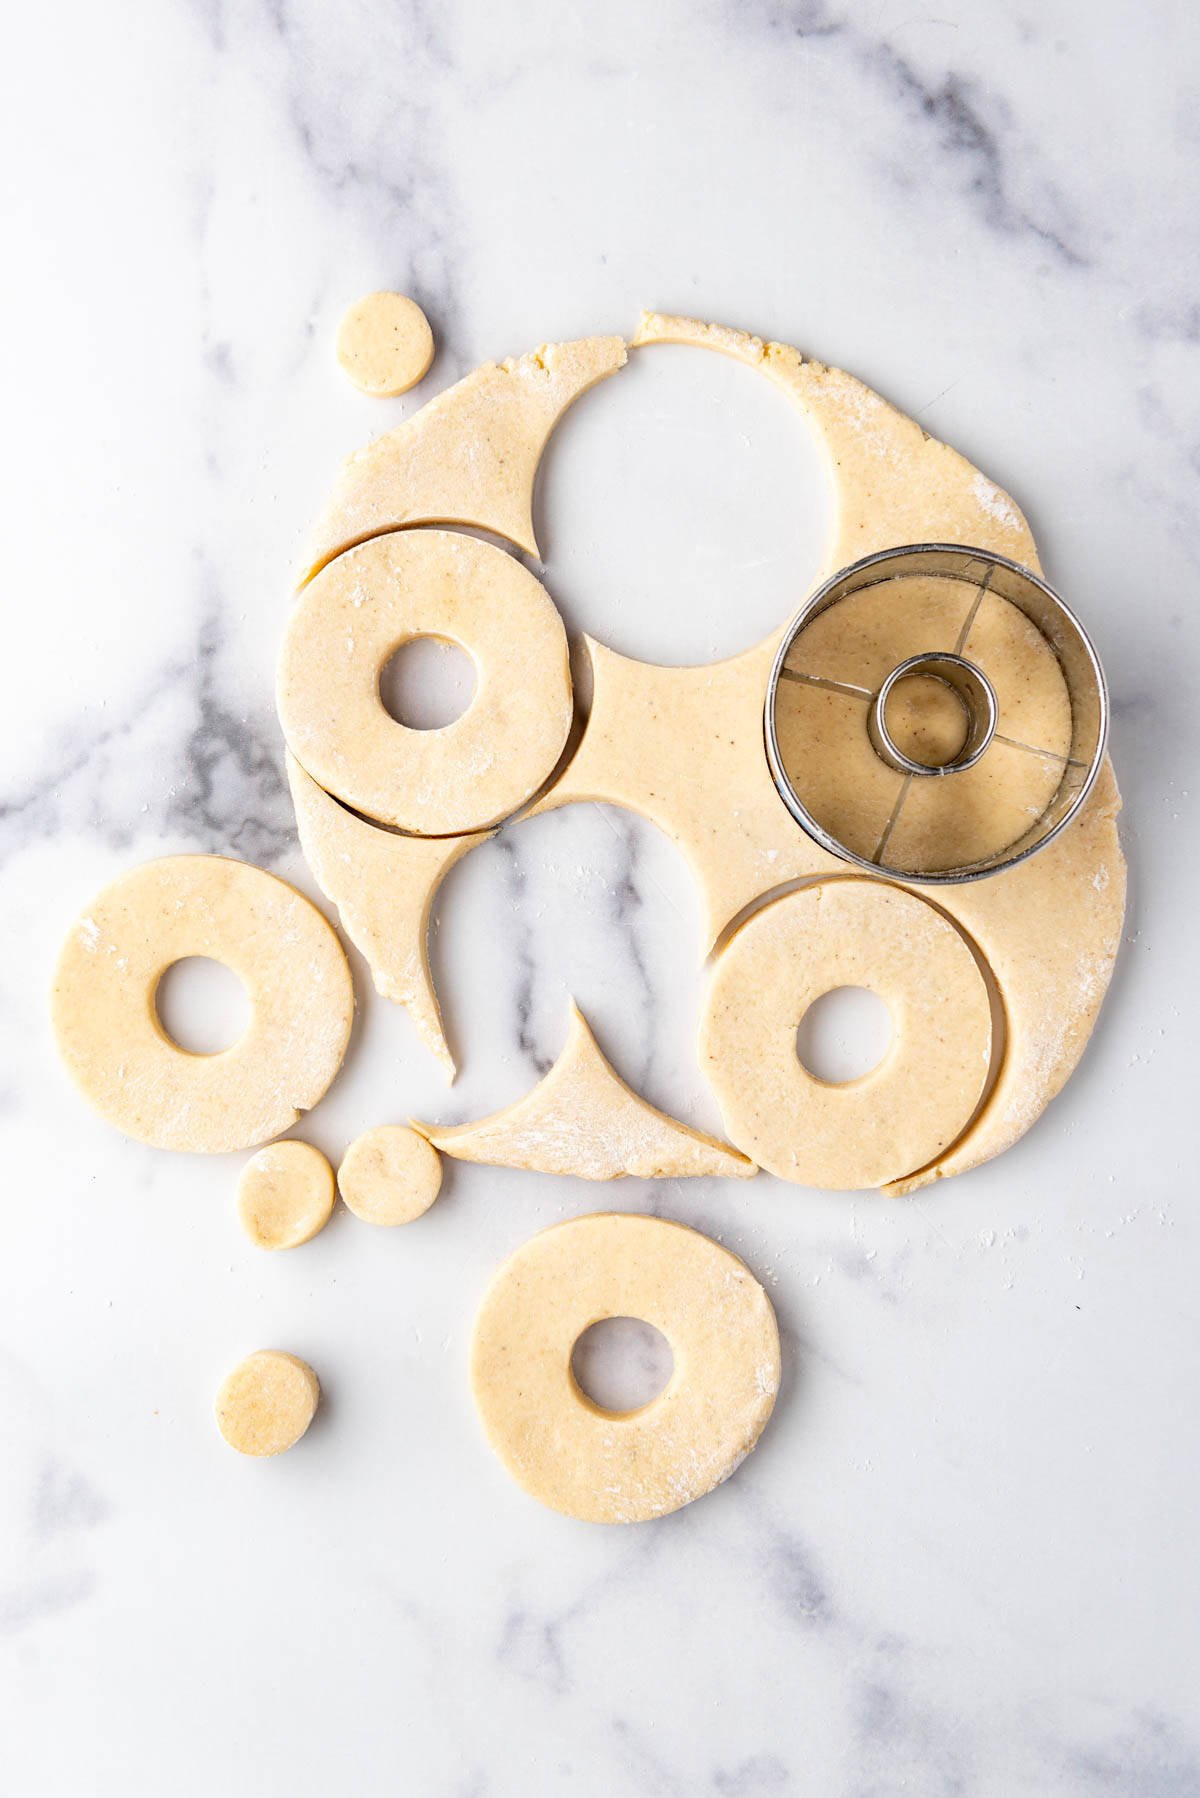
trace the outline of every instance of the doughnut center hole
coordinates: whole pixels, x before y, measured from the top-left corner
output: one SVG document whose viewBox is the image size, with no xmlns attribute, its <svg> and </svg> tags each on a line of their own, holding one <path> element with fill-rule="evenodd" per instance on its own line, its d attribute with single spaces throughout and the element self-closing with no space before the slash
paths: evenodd
<svg viewBox="0 0 1200 1798">
<path fill-rule="evenodd" d="M 476 692 L 476 669 L 470 654 L 458 643 L 434 634 L 413 637 L 396 648 L 379 673 L 379 695 L 385 710 L 394 721 L 408 729 L 425 731 L 445 728 L 458 720 L 467 710 Z"/>
<path fill-rule="evenodd" d="M 203 955 L 180 959 L 165 970 L 154 993 L 157 1016 L 164 1033 L 179 1048 L 190 1054 L 207 1055 L 223 1052 L 239 1041 L 250 1025 L 251 1013 L 250 997 L 240 977 L 225 964 Z"/>
<path fill-rule="evenodd" d="M 892 1042 L 893 1030 L 889 1008 L 880 996 L 866 987 L 841 986 L 822 995 L 809 1006 L 796 1032 L 796 1053 L 801 1064 L 812 1077 L 830 1085 L 843 1085 L 866 1076 L 881 1064 Z"/>
<path fill-rule="evenodd" d="M 971 724 L 969 709 L 960 694 L 943 679 L 929 673 L 914 673 L 898 681 L 889 694 L 884 713 L 888 733 L 896 747 L 912 760 L 929 767 L 944 767 L 962 754 Z"/>
<path fill-rule="evenodd" d="M 572 1351 L 571 1368 L 576 1384 L 588 1399 L 601 1410 L 617 1416 L 628 1415 L 651 1403 L 666 1388 L 673 1371 L 673 1355 L 667 1339 L 649 1322 L 626 1316 L 601 1319 L 582 1332 Z"/>
</svg>

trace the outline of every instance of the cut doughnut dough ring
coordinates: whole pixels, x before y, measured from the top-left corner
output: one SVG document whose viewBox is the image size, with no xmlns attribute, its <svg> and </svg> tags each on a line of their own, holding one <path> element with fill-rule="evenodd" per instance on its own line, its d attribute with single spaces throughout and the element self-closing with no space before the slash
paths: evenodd
<svg viewBox="0 0 1200 1798">
<path fill-rule="evenodd" d="M 579 1008 L 572 1002 L 566 1046 L 546 1076 L 523 1098 L 504 1111 L 469 1124 L 444 1128 L 414 1122 L 414 1126 L 442 1153 L 461 1160 L 604 1180 L 626 1177 L 675 1178 L 705 1175 L 749 1178 L 757 1171 L 752 1161 L 732 1148 L 658 1111 L 633 1091 L 607 1062 Z"/>
<path fill-rule="evenodd" d="M 277 684 L 278 711 L 285 738 L 296 760 L 325 790 L 370 818 L 423 836 L 450 836 L 489 827 L 519 809 L 552 775 L 568 737 L 573 712 L 567 640 L 560 616 L 545 589 L 515 558 L 494 546 L 459 533 L 427 530 L 392 533 L 348 551 L 319 574 L 297 601 L 282 647 Z M 379 676 L 395 649 L 418 636 L 437 635 L 461 644 L 476 664 L 477 690 L 461 717 L 439 730 L 411 730 L 388 715 L 380 693 Z"/>
<path fill-rule="evenodd" d="M 600 1213 L 552 1226 L 525 1243 L 500 1267 L 485 1294 L 475 1325 L 471 1353 L 472 1388 L 487 1440 L 513 1479 L 541 1504 L 582 1520 L 609 1523 L 645 1521 L 679 1509 L 726 1480 L 754 1448 L 773 1410 L 780 1377 L 779 1335 L 772 1307 L 762 1286 L 737 1257 L 693 1229 L 650 1217 Z M 669 1384 L 650 1404 L 624 1415 L 601 1410 L 581 1392 L 570 1369 L 573 1346 L 592 1323 L 615 1316 L 641 1317 L 664 1334 L 673 1352 L 674 1368 Z"/>
<path fill-rule="evenodd" d="M 561 415 L 584 391 L 625 364 L 627 351 L 622 338 L 609 336 L 545 346 L 516 360 L 484 365 L 425 405 L 414 417 L 350 457 L 341 470 L 332 495 L 310 539 L 301 572 L 301 585 L 347 548 L 381 534 L 417 524 L 457 524 L 491 531 L 532 556 L 539 556 L 531 515 L 534 482 L 543 450 Z"/>
<path fill-rule="evenodd" d="M 453 1081 L 456 1072 L 428 962 L 427 943 L 430 910 L 441 881 L 460 858 L 492 834 L 485 832 L 454 838 L 423 838 L 398 834 L 362 820 L 317 786 L 288 752 L 286 763 L 302 850 L 318 886 L 337 908 L 343 929 L 368 962 L 377 991 L 407 1009 L 420 1038 Z"/>
<path fill-rule="evenodd" d="M 870 879 L 843 877 L 777 898 L 750 917 L 718 958 L 711 978 L 700 1034 L 700 1055 L 731 1139 L 769 1171 L 790 1182 L 839 1190 L 882 1186 L 933 1160 L 959 1137 L 974 1113 L 989 1074 L 991 1043 L 990 1001 L 984 978 L 961 934 L 928 903 L 911 892 Z M 797 1027 L 816 998 L 841 986 L 867 986 L 887 1002 L 893 1025 L 893 1041 L 879 1066 L 861 1078 L 834 1085 L 806 1071 L 795 1050 Z"/>
<path fill-rule="evenodd" d="M 222 857 L 184 855 L 157 860 L 131 870 L 103 891 L 72 930 L 61 953 L 53 989 L 52 1016 L 61 1054 L 82 1095 L 106 1120 L 129 1136 L 160 1148 L 214 1153 L 254 1147 L 277 1136 L 320 1100 L 339 1069 L 349 1037 L 354 1003 L 349 964 L 333 929 L 315 906 L 284 882 L 256 867 Z M 222 962 L 240 976 L 251 998 L 251 1022 L 241 1039 L 227 1050 L 211 1055 L 188 1053 L 169 1039 L 158 1020 L 154 994 L 161 976 L 175 961 L 201 955 Z"/>
</svg>

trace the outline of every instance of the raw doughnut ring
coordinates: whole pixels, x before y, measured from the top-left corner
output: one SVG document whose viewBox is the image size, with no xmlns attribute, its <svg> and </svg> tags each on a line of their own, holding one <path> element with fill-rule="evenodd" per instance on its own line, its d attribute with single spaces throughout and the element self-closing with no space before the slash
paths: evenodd
<svg viewBox="0 0 1200 1798">
<path fill-rule="evenodd" d="M 840 878 L 779 897 L 749 919 L 718 960 L 710 983 L 701 1030 L 701 1062 L 712 1083 L 730 1140 L 783 1180 L 840 1190 L 877 1187 L 912 1173 L 940 1154 L 969 1124 L 987 1082 L 991 1049 L 990 999 L 982 974 L 963 936 L 935 907 L 908 891 L 868 879 Z M 811 1076 L 798 1059 L 795 1034 L 807 1009 L 821 994 L 847 984 L 875 990 L 890 1007 L 893 1042 L 878 1067 L 860 1078 L 836 1085 Z"/>
<path fill-rule="evenodd" d="M 316 907 L 286 883 L 256 867 L 222 857 L 182 855 L 136 867 L 103 891 L 70 933 L 58 963 L 51 1006 L 60 1051 L 83 1096 L 105 1119 L 129 1136 L 160 1148 L 215 1153 L 253 1147 L 276 1136 L 321 1098 L 340 1066 L 350 1033 L 354 1000 L 349 966 L 334 930 Z M 238 1043 L 217 1054 L 189 1054 L 166 1036 L 157 1014 L 154 993 L 168 967 L 189 956 L 208 956 L 237 972 L 251 995 L 252 1020 Z"/>
<path fill-rule="evenodd" d="M 474 1396 L 489 1443 L 518 1485 L 547 1506 L 586 1521 L 642 1522 L 669 1513 L 710 1491 L 730 1475 L 755 1445 L 773 1409 L 780 1375 L 779 1336 L 772 1306 L 763 1288 L 738 1258 L 695 1230 L 644 1215 L 596 1214 L 553 1226 L 523 1244 L 498 1270 L 483 1300 L 475 1325 L 470 1361 Z M 600 1319 L 626 1315 L 642 1318 L 660 1330 L 672 1348 L 675 1368 L 666 1389 L 647 1405 L 626 1414 L 602 1410 L 582 1393 L 571 1371 L 572 1350 L 582 1333 Z"/>
<path fill-rule="evenodd" d="M 572 710 L 567 638 L 560 616 L 545 589 L 515 558 L 485 542 L 454 532 L 425 530 L 393 533 L 342 554 L 315 578 L 298 601 L 283 645 L 278 678 L 278 710 L 284 734 L 296 760 L 320 786 L 366 816 L 420 835 L 449 835 L 489 826 L 516 811 L 551 776 L 567 740 Z M 412 730 L 389 716 L 380 697 L 379 675 L 393 653 L 407 641 L 431 634 L 464 647 L 475 663 L 478 687 L 461 717 L 439 730 Z"/>
</svg>

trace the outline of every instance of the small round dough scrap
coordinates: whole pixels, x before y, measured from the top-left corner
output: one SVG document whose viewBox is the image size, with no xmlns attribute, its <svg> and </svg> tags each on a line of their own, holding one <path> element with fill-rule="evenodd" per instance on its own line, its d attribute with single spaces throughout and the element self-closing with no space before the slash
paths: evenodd
<svg viewBox="0 0 1200 1798">
<path fill-rule="evenodd" d="M 441 1158 L 427 1139 L 416 1130 L 403 1126 L 379 1126 L 358 1137 L 349 1147 L 338 1171 L 337 1186 L 348 1209 L 363 1222 L 392 1227 L 412 1222 L 429 1210 L 439 1193 L 442 1179 Z"/>
<path fill-rule="evenodd" d="M 327 1158 L 313 1145 L 295 1140 L 285 1140 L 260 1149 L 243 1168 L 238 1187 L 238 1210 L 244 1232 L 257 1247 L 270 1250 L 294 1248 L 311 1240 L 329 1222 L 334 1202 L 334 1175 Z"/>
<path fill-rule="evenodd" d="M 153 861 L 129 871 L 101 893 L 69 933 L 56 972 L 51 1009 L 60 1052 L 83 1097 L 109 1122 L 134 1139 L 165 1149 L 217 1153 L 255 1147 L 284 1132 L 322 1097 L 339 1069 L 351 1031 L 354 1003 L 351 972 L 335 931 L 313 904 L 283 881 L 252 865 L 217 856 L 182 855 Z M 251 998 L 251 1021 L 241 1039 L 215 1055 L 190 1053 L 171 1040 L 159 1021 L 154 997 L 160 978 L 177 960 L 210 956 L 238 974 Z"/>
<path fill-rule="evenodd" d="M 395 292 L 377 291 L 354 302 L 343 314 L 337 334 L 336 353 L 339 364 L 357 389 L 369 395 L 384 397 L 400 395 L 415 386 L 427 372 L 434 354 L 434 336 L 424 312 L 411 298 Z"/>
<path fill-rule="evenodd" d="M 224 1439 L 241 1454 L 258 1457 L 274 1456 L 292 1447 L 306 1433 L 317 1408 L 321 1389 L 315 1372 L 302 1359 L 284 1351 L 263 1350 L 246 1357 L 228 1375 L 218 1391 L 215 1406 L 217 1425 Z"/>
<path fill-rule="evenodd" d="M 638 1522 L 665 1515 L 708 1493 L 733 1473 L 757 1442 L 773 1408 L 781 1374 L 779 1335 L 772 1306 L 762 1286 L 737 1257 L 694 1229 L 652 1217 L 597 1213 L 553 1226 L 526 1242 L 499 1268 L 484 1297 L 474 1328 L 470 1364 L 474 1396 L 487 1439 L 509 1473 L 526 1492 L 554 1510 L 591 1522 Z M 659 1330 L 671 1346 L 675 1368 L 665 1389 L 647 1405 L 626 1414 L 598 1408 L 580 1389 L 570 1368 L 574 1345 L 591 1324 L 617 1315 L 641 1318 Z"/>
<path fill-rule="evenodd" d="M 902 889 L 869 879 L 841 878 L 794 892 L 769 903 L 740 929 L 715 965 L 701 1028 L 701 1063 L 713 1085 L 729 1137 L 745 1152 L 784 1181 L 835 1189 L 876 1188 L 921 1168 L 948 1147 L 969 1124 L 987 1083 L 991 1051 L 991 1007 L 985 980 L 962 934 L 926 901 Z M 797 1055 L 796 1031 L 809 1006 L 824 993 L 846 985 L 873 989 L 889 1006 L 894 1034 L 881 1064 L 861 1078 L 842 1083 L 823 1082 L 805 1070 Z"/>
<path fill-rule="evenodd" d="M 421 529 L 376 538 L 340 556 L 315 577 L 298 601 L 283 645 L 278 680 L 278 708 L 284 734 L 297 763 L 323 788 L 365 816 L 421 836 L 453 835 L 487 827 L 517 811 L 552 774 L 567 740 L 573 711 L 567 639 L 560 616 L 545 589 L 514 557 L 488 543 L 454 532 Z M 439 730 L 410 729 L 390 717 L 380 696 L 380 673 L 398 647 L 420 636 L 439 636 L 464 648 L 476 664 L 476 692 L 462 716 Z"/>
</svg>

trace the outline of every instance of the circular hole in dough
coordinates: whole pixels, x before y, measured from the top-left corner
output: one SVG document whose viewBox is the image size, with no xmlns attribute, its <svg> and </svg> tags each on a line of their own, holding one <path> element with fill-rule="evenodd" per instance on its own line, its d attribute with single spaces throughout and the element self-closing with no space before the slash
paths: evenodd
<svg viewBox="0 0 1200 1798">
<path fill-rule="evenodd" d="M 296 760 L 316 783 L 366 817 L 417 835 L 455 835 L 495 824 L 521 807 L 552 774 L 566 743 L 573 715 L 566 632 L 548 592 L 516 559 L 489 543 L 457 532 L 423 529 L 391 533 L 341 554 L 312 580 L 293 609 L 279 664 L 277 699 L 283 733 Z M 410 729 L 389 716 L 380 694 L 380 674 L 396 650 L 413 638 L 445 636 L 469 651 L 477 673 L 475 696 L 456 722 L 435 730 Z"/>
<path fill-rule="evenodd" d="M 315 1372 L 302 1359 L 282 1350 L 257 1351 L 240 1362 L 223 1381 L 215 1401 L 216 1422 L 224 1439 L 241 1454 L 259 1457 L 276 1455 L 292 1447 L 305 1434 L 316 1411 L 321 1389 Z"/>
<path fill-rule="evenodd" d="M 72 928 L 58 960 L 52 999 L 53 1022 L 61 1056 L 82 1094 L 105 1119 L 130 1137 L 163 1149 L 215 1153 L 254 1147 L 280 1135 L 323 1096 L 340 1066 L 352 1026 L 354 1001 L 350 970 L 337 936 L 318 908 L 283 881 L 253 866 L 221 856 L 168 857 L 130 870 L 104 890 Z M 158 1020 L 154 997 L 165 970 L 188 957 L 209 957 L 233 970 L 250 994 L 251 1022 L 235 1045 L 217 1053 L 191 1054 L 172 1041 Z"/>
<path fill-rule="evenodd" d="M 570 408 L 549 441 L 538 477 L 536 514 L 553 590 L 574 633 L 580 628 L 624 655 L 668 665 L 714 662 L 758 644 L 794 610 L 797 596 L 821 579 L 821 550 L 829 535 L 833 499 L 822 447 L 787 398 L 754 370 L 694 346 L 657 346 L 634 352 L 618 379 L 593 386 Z M 682 632 L 667 593 L 686 593 L 688 629 Z"/>
<path fill-rule="evenodd" d="M 474 1396 L 489 1443 L 515 1482 L 543 1504 L 577 1518 L 600 1522 L 636 1522 L 667 1514 L 708 1493 L 734 1472 L 756 1444 L 774 1406 L 780 1375 L 780 1336 L 766 1291 L 737 1257 L 697 1231 L 653 1217 L 597 1214 L 555 1225 L 526 1242 L 497 1271 L 482 1301 L 472 1338 L 471 1371 Z M 614 1318 L 645 1320 L 667 1340 L 674 1364 L 667 1386 L 647 1404 L 622 1414 L 596 1404 L 571 1374 L 573 1352 L 592 1324 Z"/>
<path fill-rule="evenodd" d="M 424 312 L 411 298 L 395 292 L 379 291 L 368 295 L 351 304 L 341 318 L 336 339 L 336 357 L 343 370 L 357 388 L 368 395 L 386 397 L 404 394 L 421 380 L 431 364 L 434 351 L 433 333 Z"/>
<path fill-rule="evenodd" d="M 583 1393 L 597 1407 L 615 1416 L 628 1416 L 652 1402 L 665 1389 L 672 1375 L 674 1363 L 670 1345 L 660 1331 L 642 1319 L 621 1316 L 600 1319 L 581 1334 L 575 1344 L 571 1361 L 572 1375 Z"/>
<path fill-rule="evenodd" d="M 244 984 L 230 967 L 208 956 L 183 956 L 164 971 L 155 990 L 154 1001 L 160 1025 L 173 1044 L 185 1052 L 198 1055 L 216 1054 L 232 1046 L 242 1038 L 251 1020 L 250 1000 Z"/>
<path fill-rule="evenodd" d="M 701 1063 L 713 1086 L 729 1138 L 761 1166 L 786 1181 L 833 1189 L 877 1188 L 926 1166 L 954 1141 L 970 1122 L 991 1070 L 991 1006 L 983 975 L 966 940 L 944 915 L 917 895 L 870 879 L 839 878 L 785 895 L 751 916 L 717 959 L 707 995 L 701 1030 Z M 833 1086 L 807 1072 L 797 1053 L 797 1026 L 815 1000 L 839 986 L 866 986 L 886 1002 L 895 1034 L 890 1049 L 873 1073 Z"/>
<path fill-rule="evenodd" d="M 293 1248 L 309 1241 L 329 1222 L 334 1202 L 334 1176 L 329 1162 L 316 1147 L 293 1139 L 263 1147 L 248 1161 L 238 1181 L 238 1214 L 247 1237 L 259 1248 L 270 1250 Z"/>
<path fill-rule="evenodd" d="M 428 635 L 415 637 L 398 647 L 379 673 L 380 698 L 390 718 L 411 730 L 438 730 L 455 722 L 468 709 L 476 690 L 476 671 L 470 655 L 459 644 L 442 637 Z"/>
<path fill-rule="evenodd" d="M 885 1001 L 867 987 L 841 985 L 818 997 L 806 1010 L 796 1033 L 796 1052 L 802 1067 L 816 1080 L 837 1086 L 865 1077 L 881 1064 L 893 1040 L 892 1018 Z"/>
<path fill-rule="evenodd" d="M 442 1176 L 441 1157 L 421 1133 L 404 1126 L 379 1126 L 363 1134 L 350 1145 L 338 1170 L 337 1187 L 347 1208 L 364 1222 L 386 1226 L 409 1224 L 428 1210 L 439 1194 Z"/>
</svg>

